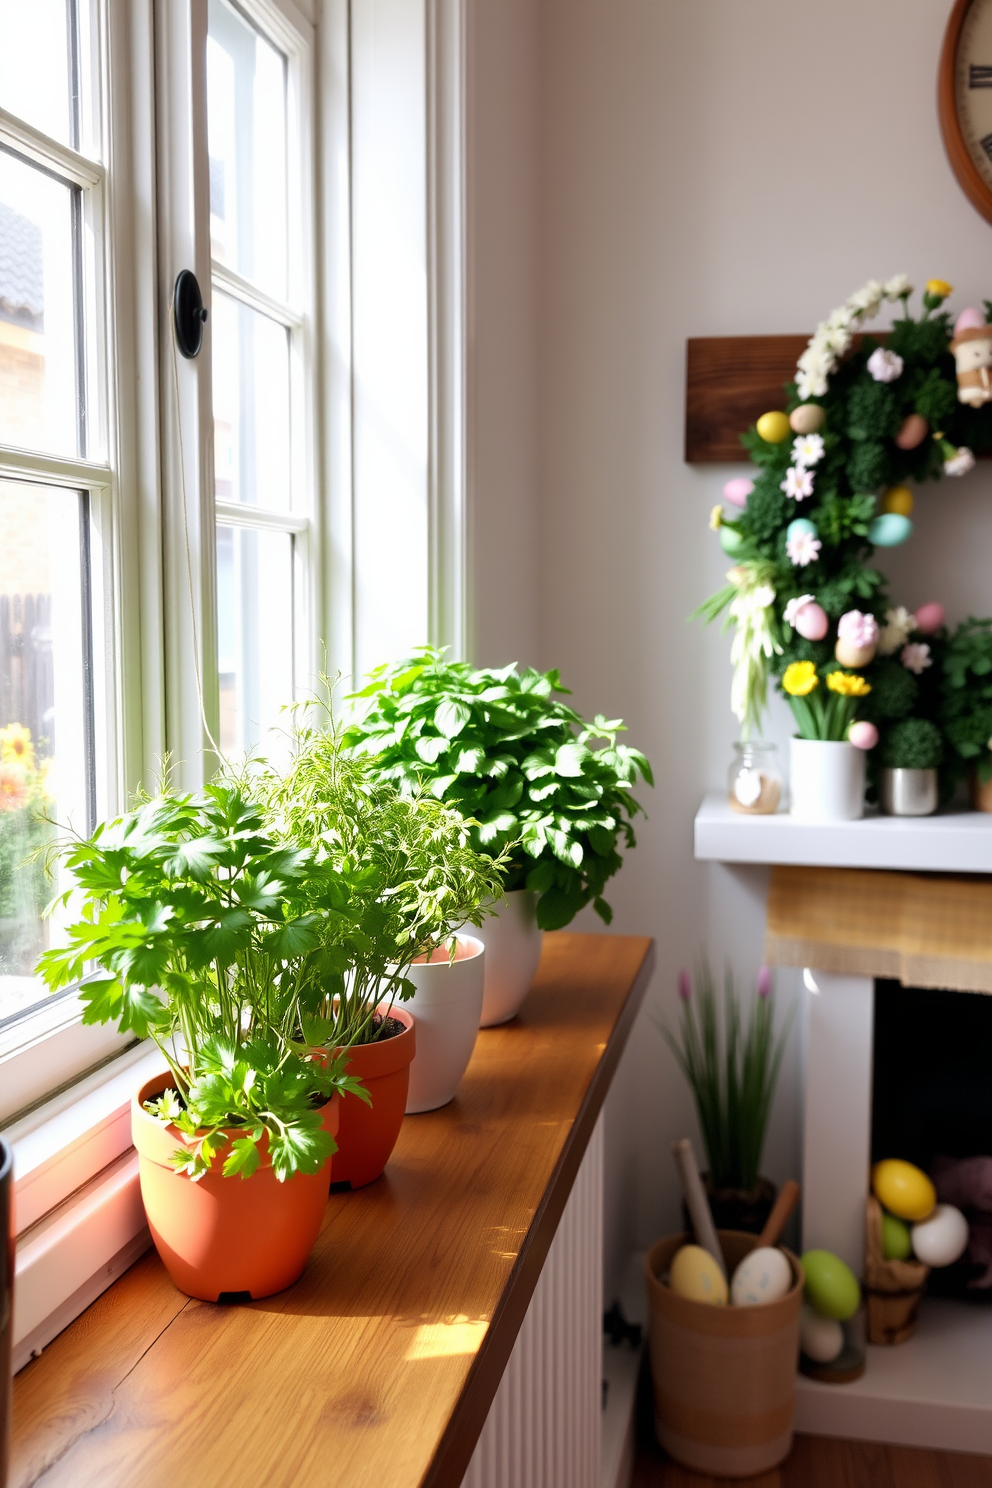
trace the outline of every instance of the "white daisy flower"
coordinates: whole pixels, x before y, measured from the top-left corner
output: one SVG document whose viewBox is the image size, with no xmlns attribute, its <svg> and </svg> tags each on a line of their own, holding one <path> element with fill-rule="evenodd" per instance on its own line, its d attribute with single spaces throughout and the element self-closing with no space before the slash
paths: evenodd
<svg viewBox="0 0 992 1488">
<path fill-rule="evenodd" d="M 962 476 L 970 472 L 975 466 L 975 457 L 968 447 L 960 447 L 954 455 L 944 461 L 944 470 L 946 475 L 955 477 Z"/>
<path fill-rule="evenodd" d="M 884 291 L 886 299 L 893 301 L 907 297 L 913 292 L 913 287 L 908 278 L 905 274 L 898 274 L 887 280 L 884 286 Z"/>
<path fill-rule="evenodd" d="M 818 463 L 825 453 L 825 444 L 821 435 L 815 433 L 797 437 L 793 443 L 793 459 L 795 464 L 801 468 L 806 469 Z"/>
<path fill-rule="evenodd" d="M 791 466 L 786 472 L 785 478 L 779 487 L 792 499 L 800 501 L 812 495 L 813 491 L 813 474 L 804 469 L 796 466 Z"/>
<path fill-rule="evenodd" d="M 878 651 L 881 656 L 894 655 L 907 641 L 909 636 L 916 627 L 915 617 L 904 607 L 900 606 L 886 610 L 885 623 L 879 633 Z"/>
</svg>

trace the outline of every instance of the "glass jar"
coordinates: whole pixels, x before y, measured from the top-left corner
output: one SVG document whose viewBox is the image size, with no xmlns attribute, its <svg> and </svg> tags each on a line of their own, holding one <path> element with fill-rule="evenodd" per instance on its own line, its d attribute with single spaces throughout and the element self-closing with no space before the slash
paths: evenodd
<svg viewBox="0 0 992 1488">
<path fill-rule="evenodd" d="M 728 798 L 731 809 L 744 814 L 773 814 L 778 811 L 782 790 L 782 778 L 775 744 L 761 740 L 743 741 L 734 744 L 735 756 L 728 773 Z"/>
</svg>

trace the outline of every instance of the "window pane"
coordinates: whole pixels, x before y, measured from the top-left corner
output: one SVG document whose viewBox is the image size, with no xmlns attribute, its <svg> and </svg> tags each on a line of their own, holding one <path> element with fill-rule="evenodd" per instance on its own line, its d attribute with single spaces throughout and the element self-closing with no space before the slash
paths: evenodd
<svg viewBox="0 0 992 1488">
<path fill-rule="evenodd" d="M 218 499 L 236 501 L 284 511 L 290 508 L 290 373 L 288 332 L 276 322 L 215 290 L 213 301 L 214 325 L 212 345 L 215 460 L 215 493 Z"/>
<path fill-rule="evenodd" d="M 218 661 L 220 689 L 220 745 L 225 754 L 238 755 L 261 741 L 267 729 L 281 725 L 280 710 L 293 699 L 293 540 L 290 534 L 218 523 L 217 536 Z"/>
<path fill-rule="evenodd" d="M 70 16 L 75 23 L 75 6 L 65 0 L 0 0 L 0 107 L 24 120 L 64 144 L 74 145 L 73 101 Z"/>
<path fill-rule="evenodd" d="M 87 498 L 74 491 L 0 480 L 0 752 L 0 1020 L 39 1000 L 45 989 L 32 975 L 34 964 L 53 933 L 53 923 L 41 919 L 43 909 L 56 890 L 38 853 L 57 835 L 49 819 L 83 832 L 91 826 L 92 704 L 88 686 L 90 649 L 86 530 Z"/>
<path fill-rule="evenodd" d="M 223 0 L 209 0 L 209 34 L 207 55 L 208 115 L 212 255 L 281 300 L 287 297 L 287 240 L 286 81 L 284 57 Z"/>
<path fill-rule="evenodd" d="M 0 148 L 0 442 L 67 456 L 83 453 L 81 408 L 77 396 L 77 358 L 73 220 L 78 192 Z"/>
</svg>

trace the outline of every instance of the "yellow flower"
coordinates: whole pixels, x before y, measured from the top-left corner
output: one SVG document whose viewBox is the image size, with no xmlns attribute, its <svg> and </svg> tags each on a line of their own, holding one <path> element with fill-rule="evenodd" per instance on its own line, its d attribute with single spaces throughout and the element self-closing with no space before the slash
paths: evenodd
<svg viewBox="0 0 992 1488">
<path fill-rule="evenodd" d="M 926 292 L 933 297 L 941 299 L 945 299 L 953 293 L 953 285 L 942 279 L 929 279 L 926 284 Z"/>
<path fill-rule="evenodd" d="M 722 524 L 723 510 L 722 506 L 718 504 L 712 508 L 709 520 L 709 526 L 711 530 L 718 531 Z"/>
<path fill-rule="evenodd" d="M 0 765 L 0 812 L 9 812 L 18 811 L 28 804 L 29 794 L 27 777 L 21 765 L 11 760 L 1 760 Z"/>
<path fill-rule="evenodd" d="M 827 677 L 827 686 L 832 691 L 846 697 L 865 697 L 873 690 L 861 675 L 836 671 L 830 673 Z"/>
<path fill-rule="evenodd" d="M 809 694 L 819 685 L 819 681 L 814 664 L 810 661 L 802 661 L 789 664 L 783 676 L 782 683 L 786 692 L 793 696 L 805 696 Z"/>
<path fill-rule="evenodd" d="M 0 761 L 18 763 L 27 768 L 32 768 L 34 764 L 34 752 L 29 729 L 15 722 L 0 730 Z"/>
</svg>

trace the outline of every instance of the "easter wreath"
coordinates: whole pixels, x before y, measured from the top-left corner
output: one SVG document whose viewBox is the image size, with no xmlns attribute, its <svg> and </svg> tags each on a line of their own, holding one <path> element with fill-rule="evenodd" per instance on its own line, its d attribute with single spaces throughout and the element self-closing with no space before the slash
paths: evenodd
<svg viewBox="0 0 992 1488">
<path fill-rule="evenodd" d="M 725 585 L 696 611 L 708 621 L 726 611 L 726 627 L 734 623 L 732 705 L 745 738 L 761 725 L 769 676 L 776 677 L 795 710 L 806 707 L 816 737 L 846 737 L 869 749 L 895 725 L 913 717 L 943 722 L 954 687 L 958 714 L 970 712 L 960 693 L 963 659 L 945 675 L 945 653 L 960 654 L 959 637 L 947 637 L 939 604 L 925 605 L 914 615 L 890 602 L 886 577 L 869 563 L 875 548 L 896 546 L 912 534 L 913 495 L 907 484 L 965 475 L 974 466 L 974 453 L 992 448 L 992 303 L 962 312 L 954 326 L 943 305 L 953 288 L 941 279 L 928 281 L 919 319 L 908 313 L 912 286 L 903 274 L 881 284 L 872 280 L 821 323 L 799 360 L 795 381 L 786 386 L 787 410 L 765 414 L 741 439 L 754 465 L 753 478 L 731 480 L 723 490 L 728 505 L 714 507 L 710 521 L 733 564 Z M 992 755 L 970 737 L 982 722 L 942 729 L 959 775 L 969 754 L 982 754 L 980 774 L 992 776 Z M 891 330 L 877 338 L 861 331 L 887 301 L 902 308 Z M 837 706 L 808 709 L 808 695 L 821 681 Z M 983 634 L 991 622 L 967 622 Z M 830 676 L 844 670 L 859 683 Z"/>
</svg>

